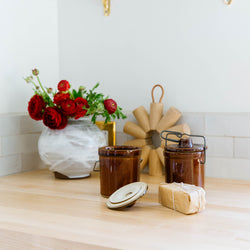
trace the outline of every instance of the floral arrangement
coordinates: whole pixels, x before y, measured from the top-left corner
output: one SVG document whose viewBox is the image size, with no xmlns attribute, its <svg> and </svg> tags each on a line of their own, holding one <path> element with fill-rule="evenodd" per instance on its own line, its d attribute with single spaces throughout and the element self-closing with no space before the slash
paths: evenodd
<svg viewBox="0 0 250 250">
<path fill-rule="evenodd" d="M 104 96 L 102 93 L 94 92 L 99 85 L 98 82 L 91 90 L 87 91 L 85 87 L 81 86 L 79 87 L 78 91 L 74 89 L 70 90 L 72 85 L 66 80 L 61 80 L 57 85 L 58 90 L 54 93 L 52 88 L 45 88 L 40 81 L 38 69 L 32 69 L 32 75 L 23 79 L 28 83 L 32 83 L 34 87 L 33 89 L 35 93 L 31 98 L 28 104 L 28 111 L 31 118 L 35 120 L 43 120 L 44 125 L 52 129 L 62 129 L 66 127 L 69 119 L 70 118 L 78 119 L 85 116 L 92 116 L 91 120 L 94 124 L 98 115 L 105 118 L 105 122 L 111 121 L 111 118 L 125 119 L 127 117 L 122 112 L 122 108 L 120 108 L 114 100 Z M 38 84 L 35 83 L 34 76 L 38 83 Z"/>
</svg>

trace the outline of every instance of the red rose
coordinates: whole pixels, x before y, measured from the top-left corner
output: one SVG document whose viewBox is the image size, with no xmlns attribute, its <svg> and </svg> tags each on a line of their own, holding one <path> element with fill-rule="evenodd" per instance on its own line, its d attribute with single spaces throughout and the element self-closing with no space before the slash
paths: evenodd
<svg viewBox="0 0 250 250">
<path fill-rule="evenodd" d="M 43 114 L 43 112 L 46 106 L 46 103 L 45 103 L 43 98 L 42 97 L 38 95 L 34 95 L 30 100 L 28 104 L 28 111 L 31 118 L 38 121 L 38 120 L 42 120 Z"/>
<path fill-rule="evenodd" d="M 62 121 L 59 127 L 57 128 L 59 129 L 63 129 L 67 126 L 68 122 L 68 120 L 67 116 L 63 115 L 62 113 L 61 115 Z"/>
<path fill-rule="evenodd" d="M 59 111 L 59 109 L 55 107 L 47 107 L 44 112 L 43 121 L 44 125 L 50 128 L 51 129 L 62 129 L 66 127 L 67 123 L 67 117 Z"/>
<path fill-rule="evenodd" d="M 87 110 L 83 108 L 89 108 L 89 106 L 87 100 L 81 97 L 77 97 L 75 100 L 76 105 L 77 105 L 76 109 L 75 118 L 76 120 L 80 118 L 80 117 L 84 117 L 87 112 Z"/>
<path fill-rule="evenodd" d="M 104 102 L 104 106 L 106 110 L 107 110 L 109 114 L 113 114 L 117 109 L 117 103 L 112 99 L 106 99 Z"/>
<path fill-rule="evenodd" d="M 69 116 L 73 116 L 75 113 L 77 109 L 77 104 L 75 103 L 76 102 L 70 99 L 68 99 L 64 101 L 61 104 L 61 112 L 66 115 Z"/>
<path fill-rule="evenodd" d="M 70 98 L 70 94 L 69 93 L 65 93 L 59 92 L 55 94 L 53 101 L 56 105 L 59 105 L 64 101 Z"/>
<path fill-rule="evenodd" d="M 70 87 L 70 83 L 66 80 L 61 80 L 58 84 L 58 90 L 61 91 L 65 91 L 69 90 Z"/>
</svg>

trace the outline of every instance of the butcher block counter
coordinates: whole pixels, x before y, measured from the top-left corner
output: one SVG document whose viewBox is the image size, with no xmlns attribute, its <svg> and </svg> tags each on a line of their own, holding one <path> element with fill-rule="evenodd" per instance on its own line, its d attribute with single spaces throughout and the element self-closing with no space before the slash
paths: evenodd
<svg viewBox="0 0 250 250">
<path fill-rule="evenodd" d="M 67 180 L 55 179 L 52 173 L 47 170 L 38 170 L 0 178 L 0 249 L 80 249 L 221 249 L 250 249 L 250 182 L 207 178 L 206 183 L 206 197 L 207 201 L 206 210 L 198 214 L 190 215 L 185 215 L 162 206 L 158 202 L 158 184 L 164 181 L 164 177 L 154 177 L 146 175 L 141 175 L 141 181 L 146 182 L 149 187 L 148 192 L 132 207 L 119 211 L 111 210 L 106 207 L 106 199 L 99 194 L 99 173 L 92 173 L 90 178 L 75 180 Z"/>
</svg>

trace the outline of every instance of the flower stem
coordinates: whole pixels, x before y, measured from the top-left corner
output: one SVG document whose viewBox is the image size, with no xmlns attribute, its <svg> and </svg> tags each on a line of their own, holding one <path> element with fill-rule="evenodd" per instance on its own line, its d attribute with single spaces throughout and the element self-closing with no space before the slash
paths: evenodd
<svg viewBox="0 0 250 250">
<path fill-rule="evenodd" d="M 37 86 L 34 81 L 29 81 L 34 85 L 35 89 Z"/>
<path fill-rule="evenodd" d="M 47 95 L 47 93 L 43 87 L 40 80 L 38 76 L 36 76 L 39 84 L 44 93 L 46 93 Z"/>
<path fill-rule="evenodd" d="M 45 90 L 42 84 L 41 83 L 40 78 L 37 76 L 36 76 L 39 84 L 44 93 L 47 97 L 49 100 L 50 104 L 53 104 L 53 102 L 50 97 Z"/>
</svg>

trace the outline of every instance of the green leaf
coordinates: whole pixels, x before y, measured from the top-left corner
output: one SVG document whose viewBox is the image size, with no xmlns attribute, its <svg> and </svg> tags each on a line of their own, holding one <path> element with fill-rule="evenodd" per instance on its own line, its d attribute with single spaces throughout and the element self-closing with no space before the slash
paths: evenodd
<svg viewBox="0 0 250 250">
<path fill-rule="evenodd" d="M 91 121 L 94 123 L 96 122 L 96 119 L 97 115 L 95 113 L 92 117 Z"/>
<path fill-rule="evenodd" d="M 103 94 L 98 94 L 95 96 L 95 100 L 98 101 L 102 101 L 103 99 Z"/>
<path fill-rule="evenodd" d="M 75 100 L 77 97 L 77 92 L 74 88 L 72 91 L 72 93 Z"/>
<path fill-rule="evenodd" d="M 76 98 L 79 94 L 86 99 L 90 107 L 87 109 L 87 111 L 86 115 L 91 115 L 92 117 L 91 121 L 92 121 L 94 124 L 98 116 L 101 116 L 105 118 L 105 122 L 111 121 L 111 118 L 114 119 L 118 118 L 119 120 L 121 116 L 126 118 L 126 116 L 122 114 L 121 109 L 119 106 L 114 114 L 109 114 L 107 110 L 102 106 L 104 105 L 103 103 L 105 99 L 110 98 L 108 97 L 103 97 L 105 96 L 101 93 L 96 92 L 95 90 L 99 85 L 99 83 L 97 83 L 93 88 L 87 91 L 86 89 L 83 91 L 76 93 L 74 90 L 73 93 L 74 97 Z"/>
<path fill-rule="evenodd" d="M 73 99 L 75 99 L 79 97 L 83 97 L 82 96 L 81 90 L 77 91 L 74 89 L 72 91 Z"/>
<path fill-rule="evenodd" d="M 97 83 L 93 88 L 92 91 L 94 91 L 94 89 L 95 89 L 101 84 Z"/>
<path fill-rule="evenodd" d="M 121 114 L 122 119 L 126 119 L 128 117 L 122 113 Z"/>
</svg>

